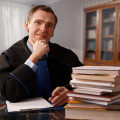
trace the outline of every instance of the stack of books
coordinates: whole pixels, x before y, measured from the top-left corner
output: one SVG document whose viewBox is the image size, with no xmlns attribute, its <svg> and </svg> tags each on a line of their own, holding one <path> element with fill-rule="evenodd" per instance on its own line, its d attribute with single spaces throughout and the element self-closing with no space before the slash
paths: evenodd
<svg viewBox="0 0 120 120">
<path fill-rule="evenodd" d="M 94 109 L 105 109 L 120 110 L 120 67 L 102 66 L 82 66 L 80 67 L 75 67 L 73 68 L 72 79 L 70 82 L 70 83 L 74 89 L 70 92 L 68 94 L 69 98 L 67 108 L 75 108 Z"/>
<path fill-rule="evenodd" d="M 65 111 L 65 119 L 70 120 L 68 119 L 77 120 L 120 120 L 120 112 L 119 111 L 103 110 L 88 109 L 83 109 L 75 108 L 77 109 L 70 108 L 66 108 Z"/>
</svg>

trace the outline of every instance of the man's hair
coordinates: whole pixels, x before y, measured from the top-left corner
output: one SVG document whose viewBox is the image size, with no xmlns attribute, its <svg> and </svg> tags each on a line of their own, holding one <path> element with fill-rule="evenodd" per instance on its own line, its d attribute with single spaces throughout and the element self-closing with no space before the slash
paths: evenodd
<svg viewBox="0 0 120 120">
<path fill-rule="evenodd" d="M 38 5 L 33 7 L 32 7 L 29 12 L 28 15 L 27 20 L 30 21 L 33 14 L 38 10 L 42 10 L 53 14 L 55 19 L 55 24 L 54 29 L 58 21 L 58 19 L 51 7 L 50 7 L 46 5 Z"/>
</svg>

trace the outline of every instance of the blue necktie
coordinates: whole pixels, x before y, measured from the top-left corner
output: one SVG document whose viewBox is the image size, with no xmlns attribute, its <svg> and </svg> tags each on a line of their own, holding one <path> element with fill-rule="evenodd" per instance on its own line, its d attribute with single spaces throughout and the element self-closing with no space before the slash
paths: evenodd
<svg viewBox="0 0 120 120">
<path fill-rule="evenodd" d="M 37 65 L 38 67 L 36 73 L 36 86 L 35 93 L 35 97 L 45 97 L 43 98 L 48 99 L 51 95 L 52 90 L 51 83 L 50 79 L 49 72 L 47 64 L 46 56 L 45 56 L 40 60 L 38 61 Z"/>
</svg>

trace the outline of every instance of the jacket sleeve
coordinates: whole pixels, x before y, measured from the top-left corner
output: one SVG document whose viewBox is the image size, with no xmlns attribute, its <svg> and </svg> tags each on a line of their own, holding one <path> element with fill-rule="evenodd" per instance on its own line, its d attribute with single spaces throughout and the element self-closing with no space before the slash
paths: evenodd
<svg viewBox="0 0 120 120">
<path fill-rule="evenodd" d="M 29 97 L 33 95 L 35 84 L 35 74 L 33 70 L 26 65 L 24 64 L 18 65 L 18 67 L 13 66 L 11 62 L 6 54 L 1 54 L 0 59 L 0 98 L 5 100 L 9 100 L 11 102 L 15 102 Z"/>
</svg>

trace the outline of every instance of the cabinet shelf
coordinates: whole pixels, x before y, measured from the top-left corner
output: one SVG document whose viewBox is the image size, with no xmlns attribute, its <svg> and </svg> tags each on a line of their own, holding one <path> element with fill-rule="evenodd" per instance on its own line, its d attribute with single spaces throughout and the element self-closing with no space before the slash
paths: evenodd
<svg viewBox="0 0 120 120">
<path fill-rule="evenodd" d="M 85 37 L 84 58 L 84 64 L 87 65 L 92 65 L 94 60 L 94 65 L 120 65 L 120 34 L 118 37 L 118 33 L 120 33 L 120 3 L 114 3 L 114 1 L 112 5 L 108 4 L 103 5 L 99 5 L 89 8 L 91 7 L 87 8 L 84 9 L 86 18 L 85 16 L 86 21 L 85 25 L 85 34 L 86 32 L 84 39 Z"/>
<path fill-rule="evenodd" d="M 90 28 L 95 28 L 96 30 L 96 25 L 88 25 L 85 27 Z"/>
<path fill-rule="evenodd" d="M 86 49 L 86 51 L 91 51 L 95 52 L 95 49 Z"/>
<path fill-rule="evenodd" d="M 100 51 L 105 52 L 114 52 L 111 50 L 105 50 L 103 49 Z"/>
<path fill-rule="evenodd" d="M 95 38 L 86 38 L 87 41 L 95 41 L 97 39 Z"/>
<path fill-rule="evenodd" d="M 114 35 L 109 35 L 105 36 L 102 36 L 102 40 L 103 39 L 107 40 L 115 38 L 114 37 Z"/>
<path fill-rule="evenodd" d="M 107 24 L 114 23 L 116 22 L 114 20 L 107 20 L 109 21 L 104 21 L 101 23 L 105 24 L 109 23 Z"/>
</svg>

